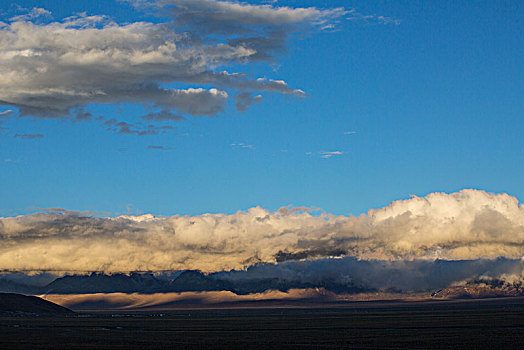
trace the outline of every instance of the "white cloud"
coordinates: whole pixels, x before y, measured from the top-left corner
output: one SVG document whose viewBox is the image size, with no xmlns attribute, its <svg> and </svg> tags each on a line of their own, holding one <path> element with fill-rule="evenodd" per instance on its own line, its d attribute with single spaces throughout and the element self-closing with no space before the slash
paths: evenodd
<svg viewBox="0 0 524 350">
<path fill-rule="evenodd" d="M 341 151 L 323 151 L 321 152 L 320 153 L 320 157 L 325 159 L 333 157 L 334 156 L 341 155 L 344 153 Z"/>
<path fill-rule="evenodd" d="M 191 25 L 197 24 L 202 25 L 208 29 L 215 28 L 222 31 L 231 31 L 238 32 L 243 24 L 252 28 L 259 26 L 277 26 L 301 24 L 306 22 L 313 23 L 320 25 L 324 24 L 330 20 L 334 20 L 348 13 L 344 8 L 338 8 L 323 10 L 312 7 L 306 8 L 277 7 L 273 5 L 255 5 L 242 2 L 207 0 L 163 0 L 150 2 L 138 0 L 126 0 L 138 6 L 171 7 L 176 19 L 182 22 Z"/>
<path fill-rule="evenodd" d="M 0 27 L 0 105 L 16 107 L 20 115 L 47 118 L 69 117 L 73 114 L 82 113 L 84 106 L 93 103 L 141 103 L 154 110 L 162 110 L 161 115 L 149 115 L 151 121 L 184 119 L 180 114 L 195 116 L 215 116 L 226 108 L 231 94 L 237 97 L 237 109 L 244 110 L 263 96 L 252 92 L 272 92 L 300 96 L 306 95 L 302 90 L 289 87 L 283 80 L 255 79 L 241 72 L 227 72 L 222 68 L 238 63 L 247 64 L 254 61 L 273 60 L 286 48 L 288 36 L 300 26 L 313 27 L 336 19 L 345 13 L 342 9 L 291 8 L 221 1 L 195 0 L 190 1 L 176 0 L 152 2 L 162 15 L 172 17 L 164 23 L 134 22 L 120 25 L 104 15 L 90 16 L 84 13 L 55 22 L 37 24 L 31 21 L 37 17 L 50 15 L 47 10 L 36 8 L 26 15 L 14 17 Z M 195 86 L 188 89 L 166 88 L 177 83 Z M 217 25 L 224 30 L 219 33 L 211 29 Z"/>
<path fill-rule="evenodd" d="M 464 190 L 453 194 L 437 193 L 394 202 L 382 209 L 372 209 L 360 216 L 313 215 L 307 211 L 284 211 L 270 212 L 258 207 L 231 215 L 221 214 L 206 214 L 195 216 L 154 217 L 150 215 L 109 218 L 86 217 L 69 213 L 41 213 L 0 219 L 0 266 L 8 270 L 91 271 L 111 271 L 200 269 L 210 271 L 238 268 L 256 262 L 274 262 L 285 257 L 317 258 L 340 254 L 361 259 L 405 260 L 422 259 L 471 259 L 504 257 L 514 259 L 522 259 L 524 248 L 524 208 L 515 197 L 474 190 Z"/>
<path fill-rule="evenodd" d="M 233 143 L 229 145 L 232 147 L 237 147 L 242 148 L 253 149 L 254 147 L 254 146 L 250 144 L 240 143 Z"/>
<path fill-rule="evenodd" d="M 400 25 L 401 21 L 395 18 L 379 15 L 371 14 L 373 15 L 366 15 L 359 12 L 353 9 L 346 12 L 348 16 L 347 15 L 346 19 L 352 21 L 365 23 L 371 25 L 378 25 L 380 24 L 387 25 L 391 24 L 396 25 Z"/>
<path fill-rule="evenodd" d="M 7 117 L 13 114 L 15 112 L 12 110 L 4 110 L 6 111 L 1 111 L 0 113 L 0 117 Z"/>
<path fill-rule="evenodd" d="M 42 8 L 37 8 L 35 7 L 28 12 L 24 14 L 15 16 L 9 19 L 11 21 L 25 21 L 32 20 L 43 17 L 48 18 L 52 17 L 52 13 Z"/>
</svg>

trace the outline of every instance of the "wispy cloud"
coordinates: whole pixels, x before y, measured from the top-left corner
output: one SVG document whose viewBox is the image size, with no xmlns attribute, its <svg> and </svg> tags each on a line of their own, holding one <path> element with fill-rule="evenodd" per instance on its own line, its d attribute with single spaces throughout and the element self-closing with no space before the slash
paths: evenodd
<svg viewBox="0 0 524 350">
<path fill-rule="evenodd" d="M 174 150 L 174 148 L 167 146 L 150 145 L 146 147 L 148 148 L 146 149 L 151 150 L 156 150 L 169 151 Z"/>
<path fill-rule="evenodd" d="M 324 152 L 320 152 L 321 159 L 322 158 L 330 158 L 334 156 L 342 155 L 344 153 L 341 151 L 322 151 Z"/>
<path fill-rule="evenodd" d="M 92 113 L 84 111 L 85 110 L 78 110 L 75 114 L 75 120 L 73 121 L 88 121 L 92 119 L 93 117 Z"/>
<path fill-rule="evenodd" d="M 329 151 L 311 152 L 305 152 L 306 155 L 311 156 L 315 155 L 325 159 L 332 158 L 330 157 L 342 155 L 345 153 L 341 151 L 336 150 L 338 151 Z"/>
<path fill-rule="evenodd" d="M 159 112 L 149 113 L 146 115 L 142 116 L 142 119 L 145 120 L 158 122 L 173 121 L 179 121 L 186 120 L 186 118 L 178 114 L 176 114 L 166 110 L 163 110 Z"/>
<path fill-rule="evenodd" d="M 103 124 L 106 128 L 106 130 L 114 132 L 118 134 L 125 135 L 135 135 L 142 136 L 151 135 L 166 134 L 170 130 L 174 130 L 175 128 L 171 126 L 159 126 L 151 124 L 145 125 L 141 123 L 130 123 L 113 119 L 108 119 L 103 122 Z"/>
<path fill-rule="evenodd" d="M 254 147 L 254 146 L 250 144 L 240 143 L 233 143 L 229 145 L 232 147 L 245 148 L 249 149 L 253 149 Z"/>
<path fill-rule="evenodd" d="M 66 215 L 75 216 L 88 216 L 93 215 L 96 213 L 89 211 L 83 211 L 69 210 L 59 207 L 50 207 L 46 208 L 40 207 L 30 207 L 32 208 L 28 208 L 28 210 L 33 211 L 40 211 L 48 213 L 62 214 Z"/>
<path fill-rule="evenodd" d="M 355 131 L 346 131 L 342 133 L 345 135 L 353 135 L 358 133 Z"/>
<path fill-rule="evenodd" d="M 22 21 L 29 21 L 34 20 L 40 18 L 52 18 L 52 16 L 51 12 L 43 8 L 38 8 L 36 7 L 23 14 L 15 16 L 9 19 L 9 21 L 15 21 L 13 22 Z M 25 9 L 21 9 L 26 11 L 28 11 Z"/>
<path fill-rule="evenodd" d="M 400 25 L 401 21 L 398 19 L 381 15 L 371 14 L 363 14 L 359 12 L 354 9 L 347 11 L 348 16 L 345 19 L 356 22 L 361 22 L 367 24 L 377 24 L 390 25 L 388 24 L 396 25 Z"/>
<path fill-rule="evenodd" d="M 0 113 L 0 117 L 7 117 L 13 114 L 15 112 L 12 110 L 4 110 L 6 111 L 1 111 Z"/>
<path fill-rule="evenodd" d="M 45 136 L 42 134 L 20 134 L 16 133 L 14 136 L 15 138 L 19 138 L 27 140 L 43 138 Z"/>
<path fill-rule="evenodd" d="M 390 17 L 381 16 L 377 16 L 376 18 L 379 23 L 386 24 L 390 24 L 399 25 L 401 24 L 401 20 Z"/>
</svg>

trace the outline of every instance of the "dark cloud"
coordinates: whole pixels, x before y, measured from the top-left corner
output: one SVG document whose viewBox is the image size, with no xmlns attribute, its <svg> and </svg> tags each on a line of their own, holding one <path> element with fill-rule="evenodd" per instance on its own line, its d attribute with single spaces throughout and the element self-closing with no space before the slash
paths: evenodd
<svg viewBox="0 0 524 350">
<path fill-rule="evenodd" d="M 75 121 L 88 121 L 92 119 L 93 115 L 89 112 L 83 111 L 84 110 L 80 110 L 75 113 L 76 117 Z"/>
<path fill-rule="evenodd" d="M 524 262 L 520 259 L 500 259 L 450 260 L 411 260 L 403 261 L 361 260 L 351 257 L 337 259 L 324 259 L 309 261 L 289 261 L 276 264 L 257 264 L 243 270 L 216 273 L 210 276 L 235 284 L 241 292 L 260 292 L 264 290 L 256 290 L 257 285 L 272 285 L 269 289 L 289 290 L 295 288 L 317 288 L 322 287 L 337 293 L 377 292 L 434 292 L 455 285 L 476 284 L 479 280 L 490 281 L 494 280 L 509 284 L 517 282 L 521 284 L 524 280 Z"/>
<path fill-rule="evenodd" d="M 242 92 L 244 93 L 239 93 L 236 97 L 236 102 L 235 106 L 237 110 L 242 112 L 246 110 L 251 107 L 253 103 L 257 103 L 261 101 L 263 96 L 259 95 L 253 96 L 252 93 L 248 92 Z"/>
<path fill-rule="evenodd" d="M 150 121 L 162 122 L 167 121 L 179 121 L 186 120 L 186 118 L 180 115 L 170 112 L 171 111 L 162 110 L 162 111 L 155 113 L 150 113 L 144 116 L 142 116 L 142 119 Z"/>
<path fill-rule="evenodd" d="M 130 123 L 113 119 L 109 119 L 102 124 L 107 127 L 107 130 L 123 135 L 136 135 L 141 136 L 152 135 L 165 134 L 170 130 L 174 130 L 174 127 L 170 126 L 158 126 L 151 124 L 145 125 L 141 123 Z"/>
<path fill-rule="evenodd" d="M 291 260 L 296 260 L 313 259 L 321 257 L 332 256 L 344 256 L 347 252 L 341 249 L 331 249 L 328 247 L 318 247 L 320 248 L 311 249 L 300 251 L 295 252 L 279 251 L 275 256 L 275 261 L 280 262 Z"/>
</svg>

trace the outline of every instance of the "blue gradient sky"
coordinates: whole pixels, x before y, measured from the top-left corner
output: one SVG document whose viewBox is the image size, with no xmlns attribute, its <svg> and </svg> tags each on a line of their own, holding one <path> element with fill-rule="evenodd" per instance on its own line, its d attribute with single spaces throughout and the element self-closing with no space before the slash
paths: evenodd
<svg viewBox="0 0 524 350">
<path fill-rule="evenodd" d="M 311 31 L 296 34 L 288 44 L 289 51 L 272 64 L 259 63 L 238 67 L 243 71 L 286 81 L 290 86 L 304 90 L 309 96 L 301 98 L 265 93 L 263 101 L 240 113 L 231 104 L 216 117 L 193 117 L 171 124 L 178 129 L 163 135 L 121 135 L 108 131 L 95 121 L 76 122 L 12 116 L 1 125 L 0 136 L 0 215 L 9 216 L 31 212 L 33 207 L 61 207 L 73 210 L 89 210 L 115 215 L 122 213 L 195 214 L 210 212 L 231 213 L 258 205 L 271 210 L 288 205 L 317 207 L 334 214 L 359 214 L 409 196 L 441 191 L 450 192 L 466 188 L 508 193 L 522 200 L 524 196 L 524 84 L 524 7 L 520 1 L 451 2 L 412 1 L 278 1 L 276 6 L 329 8 L 342 6 L 365 15 L 384 16 L 399 21 L 393 24 L 380 21 L 340 21 L 334 31 Z M 109 15 L 119 23 L 163 19 L 145 16 L 127 4 L 114 1 L 49 1 L 15 1 L 18 6 L 26 8 L 40 7 L 51 11 L 56 21 L 80 12 Z M 93 114 L 129 120 L 137 119 L 145 112 L 139 104 L 88 105 Z M 12 3 L 0 2 L 0 21 L 21 13 Z M 31 139 L 15 138 L 14 134 L 43 134 L 43 138 Z M 342 152 L 323 159 L 321 152 Z M 162 146 L 171 150 L 148 149 L 148 146 Z M 0 105 L 0 113 L 13 107 Z"/>
</svg>

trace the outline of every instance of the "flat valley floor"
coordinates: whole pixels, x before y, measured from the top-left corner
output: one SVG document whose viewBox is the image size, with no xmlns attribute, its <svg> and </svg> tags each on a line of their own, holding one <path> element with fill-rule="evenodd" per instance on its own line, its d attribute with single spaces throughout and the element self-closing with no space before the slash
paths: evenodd
<svg viewBox="0 0 524 350">
<path fill-rule="evenodd" d="M 55 349 L 59 348 L 110 349 L 148 348 L 165 349 L 280 349 L 302 349 L 306 348 L 323 349 L 343 348 L 362 349 L 520 349 L 524 348 L 524 298 L 505 298 L 499 299 L 408 303 L 398 302 L 374 302 L 333 305 L 318 305 L 305 308 L 296 305 L 292 306 L 241 308 L 161 310 L 123 313 L 122 311 L 110 313 L 104 311 L 71 317 L 0 317 L 0 348 L 11 349 Z"/>
</svg>

